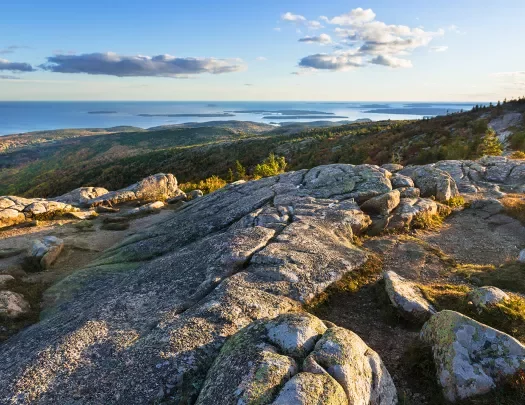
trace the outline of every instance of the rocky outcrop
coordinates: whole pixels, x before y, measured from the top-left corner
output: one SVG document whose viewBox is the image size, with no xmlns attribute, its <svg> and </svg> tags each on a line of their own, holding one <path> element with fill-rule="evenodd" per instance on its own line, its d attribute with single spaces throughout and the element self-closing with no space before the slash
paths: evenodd
<svg viewBox="0 0 525 405">
<path fill-rule="evenodd" d="M 423 296 L 420 290 L 415 284 L 392 271 L 386 271 L 383 276 L 386 291 L 391 303 L 403 317 L 410 321 L 423 324 L 433 314 L 437 312 L 434 308 Z"/>
<path fill-rule="evenodd" d="M 511 127 L 519 126 L 523 121 L 523 117 L 521 113 L 515 112 L 510 112 L 490 121 L 489 127 L 495 130 L 499 138 L 500 142 L 506 142 L 508 138 L 512 133 Z"/>
<path fill-rule="evenodd" d="M 0 320 L 3 318 L 14 319 L 22 317 L 30 311 L 30 306 L 26 299 L 21 294 L 9 291 L 0 291 Z"/>
<path fill-rule="evenodd" d="M 0 402 L 53 404 L 66 402 L 73 398 L 79 403 L 141 404 L 157 401 L 195 401 L 200 392 L 208 370 L 216 359 L 226 339 L 257 320 L 300 310 L 303 303 L 308 303 L 345 274 L 362 266 L 367 260 L 367 253 L 353 244 L 353 234 L 365 232 L 371 220 L 358 206 L 368 199 L 391 191 L 390 173 L 375 166 L 329 165 L 225 187 L 222 191 L 189 202 L 169 220 L 143 231 L 107 251 L 96 261 L 61 280 L 46 291 L 45 300 L 50 305 L 42 315 L 42 320 L 0 346 L 1 369 Z M 382 375 L 374 354 L 369 354 L 359 365 L 363 370 L 374 369 L 376 378 Z M 306 381 L 296 377 L 297 387 Z"/>
<path fill-rule="evenodd" d="M 510 296 L 500 289 L 496 287 L 491 286 L 487 286 L 474 289 L 469 293 L 468 298 L 476 308 L 480 312 L 495 306 L 500 303 L 501 303 L 510 298 Z"/>
<path fill-rule="evenodd" d="M 503 157 L 487 156 L 475 161 L 466 160 L 462 161 L 457 160 L 436 162 L 433 166 L 449 173 L 455 180 L 460 192 L 467 193 L 475 193 L 483 190 L 494 191 L 498 198 L 499 186 L 505 187 L 512 191 L 513 190 L 521 192 L 525 189 L 525 161 L 521 160 L 510 159 Z"/>
<path fill-rule="evenodd" d="M 414 182 L 410 177 L 402 175 L 403 174 L 394 174 L 391 178 L 392 187 L 397 189 L 400 188 L 410 187 L 414 187 Z"/>
<path fill-rule="evenodd" d="M 420 189 L 421 196 L 426 197 L 434 196 L 439 201 L 444 202 L 459 195 L 459 193 L 454 180 L 449 173 L 438 168 L 433 165 L 428 165 L 424 166 L 413 166 L 407 167 L 400 171 L 399 174 L 410 177 L 414 182 L 415 186 Z"/>
<path fill-rule="evenodd" d="M 250 403 L 265 404 L 341 404 L 385 405 L 397 403 L 397 394 L 393 381 L 378 355 L 365 344 L 357 335 L 343 328 L 333 327 L 328 328 L 316 317 L 306 314 L 286 314 L 269 321 L 256 321 L 228 340 L 208 373 L 204 386 L 197 401 L 197 405 Z"/>
<path fill-rule="evenodd" d="M 101 187 L 80 187 L 68 193 L 53 199 L 56 201 L 72 205 L 79 207 L 85 206 L 88 202 L 88 201 L 106 194 L 110 191 Z"/>
<path fill-rule="evenodd" d="M 67 212 L 75 211 L 77 209 L 70 205 L 60 202 L 37 198 L 33 199 L 11 196 L 0 197 L 0 228 L 15 225 L 33 219 L 49 219 Z"/>
<path fill-rule="evenodd" d="M 422 219 L 429 217 L 435 216 L 441 213 L 446 214 L 448 209 L 432 200 L 424 198 L 402 198 L 397 208 L 393 211 L 391 216 L 388 218 L 388 222 L 385 228 L 392 230 L 402 230 L 410 227 L 415 220 Z"/>
<path fill-rule="evenodd" d="M 502 379 L 515 373 L 520 370 L 525 370 L 525 346 L 510 336 L 504 333 L 477 322 L 459 313 L 446 310 L 433 315 L 423 328 L 421 332 L 421 339 L 426 343 L 432 346 L 433 355 L 437 370 L 439 383 L 442 387 L 445 397 L 450 401 L 460 400 L 486 393 L 495 388 Z"/>
<path fill-rule="evenodd" d="M 52 236 L 48 236 L 40 240 L 34 240 L 28 252 L 27 260 L 30 267 L 37 270 L 46 270 L 54 263 L 62 251 L 64 246 L 64 242 L 62 239 Z"/>
<path fill-rule="evenodd" d="M 166 174 L 160 173 L 148 177 L 138 182 L 123 189 L 109 192 L 98 197 L 87 200 L 83 205 L 87 207 L 95 207 L 101 205 L 116 205 L 125 202 L 137 200 L 146 201 L 155 201 L 159 200 L 163 201 L 183 193 L 178 187 L 177 179 L 171 174 Z"/>
<path fill-rule="evenodd" d="M 366 201 L 361 205 L 361 209 L 366 212 L 371 213 L 382 215 L 387 215 L 391 213 L 399 204 L 400 200 L 400 192 L 397 190 L 393 190 L 391 191 L 370 199 Z"/>
</svg>

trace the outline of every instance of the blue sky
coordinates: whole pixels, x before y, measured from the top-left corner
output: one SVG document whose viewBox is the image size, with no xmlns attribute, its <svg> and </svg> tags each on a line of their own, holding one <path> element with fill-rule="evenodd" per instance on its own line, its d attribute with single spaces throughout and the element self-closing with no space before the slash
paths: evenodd
<svg viewBox="0 0 525 405">
<path fill-rule="evenodd" d="M 0 100 L 379 100 L 496 100 L 525 94 L 525 54 L 523 44 L 525 33 L 525 4 L 521 1 L 386 1 L 269 1 L 205 0 L 98 1 L 80 2 L 49 0 L 6 0 L 0 11 Z"/>
</svg>

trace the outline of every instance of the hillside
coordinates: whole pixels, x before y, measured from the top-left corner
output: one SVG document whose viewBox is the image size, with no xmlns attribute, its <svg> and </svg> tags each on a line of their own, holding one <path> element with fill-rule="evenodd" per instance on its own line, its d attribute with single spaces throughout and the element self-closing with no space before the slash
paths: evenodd
<svg viewBox="0 0 525 405">
<path fill-rule="evenodd" d="M 508 146 L 516 150 L 525 150 L 524 120 L 525 100 L 509 102 L 500 106 L 417 121 L 362 122 L 327 128 L 308 128 L 289 126 L 269 130 L 268 125 L 231 123 L 224 127 L 198 127 L 162 129 L 153 131 L 127 132 L 55 140 L 51 143 L 41 143 L 34 147 L 29 146 L 6 151 L 1 155 L 0 174 L 0 194 L 12 194 L 28 196 L 48 196 L 59 195 L 77 187 L 94 185 L 114 189 L 122 187 L 153 173 L 162 172 L 177 173 L 180 182 L 195 182 L 214 175 L 227 179 L 229 169 L 234 169 L 236 161 L 240 161 L 250 171 L 271 152 L 285 157 L 290 169 L 301 169 L 329 163 L 366 163 L 381 164 L 392 162 L 407 164 L 422 164 L 447 159 L 473 159 L 480 156 L 478 147 L 490 123 L 504 139 L 515 133 Z M 253 132 L 242 132 L 250 127 Z"/>
</svg>

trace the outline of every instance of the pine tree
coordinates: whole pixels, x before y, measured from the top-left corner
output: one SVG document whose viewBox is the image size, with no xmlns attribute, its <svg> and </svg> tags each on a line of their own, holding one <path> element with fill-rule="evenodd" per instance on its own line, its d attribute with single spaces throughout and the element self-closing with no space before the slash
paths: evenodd
<svg viewBox="0 0 525 405">
<path fill-rule="evenodd" d="M 479 151 L 480 155 L 485 156 L 485 155 L 492 156 L 500 156 L 503 152 L 501 143 L 497 137 L 496 132 L 492 129 L 488 129 L 485 134 L 479 147 Z"/>
<path fill-rule="evenodd" d="M 245 179 L 246 175 L 246 170 L 238 160 L 237 160 L 235 164 L 236 176 L 237 180 L 241 180 Z"/>
</svg>

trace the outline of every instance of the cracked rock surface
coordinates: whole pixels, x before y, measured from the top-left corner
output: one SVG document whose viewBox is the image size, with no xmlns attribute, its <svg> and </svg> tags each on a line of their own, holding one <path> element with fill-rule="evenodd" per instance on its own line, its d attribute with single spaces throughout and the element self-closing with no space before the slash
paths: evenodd
<svg viewBox="0 0 525 405">
<path fill-rule="evenodd" d="M 361 266 L 367 259 L 367 254 L 352 243 L 353 235 L 365 231 L 371 220 L 352 199 L 361 201 L 391 191 L 390 173 L 375 166 L 329 165 L 231 186 L 187 204 L 171 219 L 137 234 L 108 250 L 94 262 L 53 285 L 46 293 L 46 302 L 55 302 L 43 314 L 40 322 L 24 330 L 0 346 L 0 376 L 3 382 L 0 388 L 0 403 L 31 403 L 48 404 L 65 403 L 72 400 L 79 404 L 108 403 L 142 404 L 154 401 L 194 401 L 198 396 L 207 372 L 217 357 L 226 339 L 256 320 L 297 311 L 345 274 Z"/>
<path fill-rule="evenodd" d="M 351 331 L 324 323 L 302 312 L 302 304 L 308 304 L 346 274 L 359 268 L 368 260 L 368 254 L 353 243 L 354 237 L 375 227 L 381 230 L 406 228 L 419 215 L 435 215 L 445 209 L 439 202 L 458 195 L 456 182 L 495 192 L 493 177 L 502 180 L 501 187 L 520 187 L 511 180 L 523 167 L 503 159 L 488 159 L 476 162 L 451 162 L 415 167 L 332 164 L 249 182 L 233 183 L 213 193 L 186 203 L 165 221 L 144 229 L 105 251 L 96 260 L 52 285 L 45 293 L 46 309 L 40 322 L 30 326 L 0 345 L 0 404 L 103 404 L 192 403 L 246 396 L 246 403 L 261 397 L 261 403 L 321 403 L 329 397 L 332 403 L 395 404 L 395 388 L 379 356 Z M 128 188 L 89 199 L 89 206 L 117 204 L 132 199 L 155 201 L 159 196 L 172 197 L 179 192 L 173 175 L 155 175 Z M 224 361 L 238 361 L 236 370 L 212 375 L 208 371 Z M 233 352 L 239 358 L 221 356 L 230 347 L 261 338 L 265 341 Z M 471 212 L 496 219 L 497 204 L 491 201 L 481 210 Z M 362 207 L 379 201 L 378 216 L 371 217 Z M 502 235 L 510 235 L 514 230 L 502 225 Z M 413 198 L 402 197 L 408 189 Z"/>
</svg>

